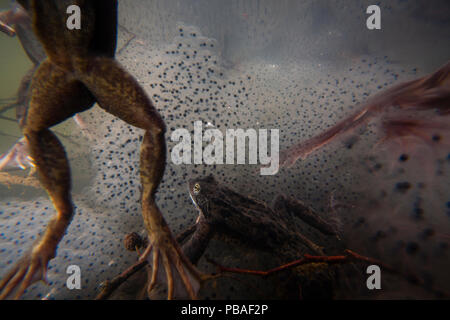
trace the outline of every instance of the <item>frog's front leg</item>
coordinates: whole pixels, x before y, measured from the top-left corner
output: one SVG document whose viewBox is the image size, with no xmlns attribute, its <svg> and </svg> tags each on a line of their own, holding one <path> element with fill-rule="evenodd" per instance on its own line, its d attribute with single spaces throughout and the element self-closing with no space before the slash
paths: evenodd
<svg viewBox="0 0 450 320">
<path fill-rule="evenodd" d="M 47 191 L 57 211 L 57 215 L 50 221 L 44 234 L 33 246 L 31 250 L 24 256 L 0 282 L 0 298 L 7 298 L 15 291 L 15 297 L 19 298 L 28 286 L 39 280 L 45 280 L 48 262 L 55 256 L 57 246 L 73 216 L 73 206 L 70 194 L 71 185 L 68 161 L 63 147 L 57 138 L 48 128 L 65 120 L 75 113 L 80 112 L 90 107 L 93 102 L 93 97 L 81 83 L 75 80 L 63 70 L 46 60 L 40 66 L 36 72 L 32 85 L 32 96 L 28 113 L 24 124 L 23 131 L 28 142 L 30 154 L 34 161 L 41 184 Z"/>
<path fill-rule="evenodd" d="M 132 125 L 145 130 L 144 136 L 141 147 L 140 162 L 140 169 L 142 189 L 142 213 L 151 243 L 141 259 L 148 258 L 153 270 L 149 287 L 150 291 L 164 270 L 168 286 L 168 298 L 187 293 L 191 298 L 195 298 L 201 276 L 199 272 L 184 255 L 172 234 L 159 209 L 155 202 L 155 193 L 164 173 L 166 153 L 165 135 L 165 125 L 162 119 L 143 89 L 139 85 L 135 79 L 123 69 L 119 65 L 115 60 L 105 57 L 90 58 L 87 64 L 88 68 L 81 70 L 80 78 L 93 94 L 102 108 Z M 183 289 L 182 293 L 177 289 Z"/>
</svg>

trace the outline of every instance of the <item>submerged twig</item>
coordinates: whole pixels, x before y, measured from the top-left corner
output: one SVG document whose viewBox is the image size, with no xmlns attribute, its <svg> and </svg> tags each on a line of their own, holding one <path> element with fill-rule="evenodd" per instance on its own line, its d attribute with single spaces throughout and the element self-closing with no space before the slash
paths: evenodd
<svg viewBox="0 0 450 320">
<path fill-rule="evenodd" d="M 8 98 L 0 98 L 0 103 L 9 103 L 16 100 L 16 97 L 12 97 Z"/>
<path fill-rule="evenodd" d="M 14 175 L 12 175 L 6 172 L 0 172 L 0 183 L 1 183 L 9 187 L 12 185 L 21 185 L 36 188 L 38 189 L 42 187 L 39 181 L 36 177 L 32 176 L 22 177 Z"/>
<path fill-rule="evenodd" d="M 261 270 L 253 270 L 247 269 L 226 267 L 221 265 L 212 259 L 206 258 L 208 262 L 209 262 L 216 266 L 220 274 L 221 273 L 229 273 L 253 275 L 265 277 L 272 275 L 279 272 L 303 265 L 315 263 L 324 263 L 329 265 L 355 263 L 361 263 L 371 265 L 376 265 L 390 273 L 404 277 L 407 281 L 413 284 L 424 288 L 442 297 L 448 297 L 449 294 L 438 288 L 426 286 L 423 280 L 422 280 L 416 275 L 411 273 L 405 274 L 398 270 L 390 266 L 385 264 L 379 260 L 361 255 L 348 249 L 345 250 L 345 255 L 327 256 L 315 256 L 307 254 L 304 254 L 303 258 L 282 265 L 265 271 Z"/>
<path fill-rule="evenodd" d="M 147 260 L 140 261 L 140 260 L 128 268 L 119 275 L 113 278 L 111 281 L 107 280 L 102 283 L 102 289 L 95 299 L 98 300 L 103 300 L 108 299 L 117 288 L 134 274 L 140 270 L 148 264 Z"/>
<path fill-rule="evenodd" d="M 0 119 L 7 120 L 5 121 L 10 121 L 16 123 L 17 121 L 17 120 L 12 118 L 0 115 Z"/>
<path fill-rule="evenodd" d="M 1 107 L 0 108 L 0 114 L 2 114 L 12 109 L 17 107 L 18 104 L 16 100 L 18 100 L 15 98 L 11 98 L 11 100 L 7 99 L 10 101 L 15 101 L 10 103 L 9 103 Z M 5 101 L 7 101 L 6 99 Z"/>
<path fill-rule="evenodd" d="M 131 32 L 125 27 L 119 24 L 119 29 L 123 29 L 126 33 L 130 34 L 131 36 L 125 43 L 117 52 L 118 55 L 122 54 L 121 53 L 131 42 L 133 40 L 136 38 L 136 34 L 135 34 Z"/>
<path fill-rule="evenodd" d="M 14 135 L 3 132 L 0 131 L 0 135 L 2 136 L 11 137 L 16 139 L 20 139 L 21 137 Z"/>
<path fill-rule="evenodd" d="M 325 263 L 330 265 L 335 264 L 351 263 L 356 262 L 360 262 L 370 264 L 375 264 L 382 267 L 387 270 L 391 272 L 396 272 L 394 268 L 384 264 L 378 260 L 360 255 L 350 250 L 344 250 L 348 255 L 326 256 L 315 256 L 307 254 L 304 254 L 303 258 L 299 259 L 277 267 L 271 269 L 266 271 L 235 268 L 226 267 L 221 265 L 212 259 L 208 258 L 207 257 L 207 261 L 213 264 L 218 268 L 219 272 L 226 272 L 244 274 L 256 275 L 265 277 L 276 273 L 285 270 L 293 268 L 299 266 L 307 264 L 316 263 Z"/>
</svg>

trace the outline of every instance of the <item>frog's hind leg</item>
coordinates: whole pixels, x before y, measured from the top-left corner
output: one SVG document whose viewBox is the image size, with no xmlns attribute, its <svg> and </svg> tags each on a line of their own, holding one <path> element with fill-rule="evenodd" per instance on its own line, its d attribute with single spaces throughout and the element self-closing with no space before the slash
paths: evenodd
<svg viewBox="0 0 450 320">
<path fill-rule="evenodd" d="M 48 128 L 61 122 L 77 113 L 87 109 L 92 105 L 94 101 L 92 96 L 89 92 L 80 82 L 76 81 L 63 70 L 46 60 L 41 65 L 37 71 L 32 84 L 32 96 L 29 110 L 24 124 L 23 131 L 29 145 L 29 150 L 36 166 L 37 172 L 42 185 L 48 193 L 57 211 L 57 215 L 50 221 L 42 238 L 37 241 L 32 248 L 12 269 L 0 282 L 0 298 L 6 298 L 15 293 L 15 298 L 19 298 L 26 289 L 33 283 L 40 280 L 45 280 L 48 262 L 55 256 L 57 246 L 73 216 L 73 206 L 70 193 L 71 185 L 69 164 L 63 147 L 57 138 Z"/>
<path fill-rule="evenodd" d="M 323 219 L 312 209 L 299 200 L 288 197 L 282 195 L 278 195 L 273 202 L 274 211 L 279 212 L 284 212 L 289 216 L 285 219 L 293 219 L 291 218 L 296 217 L 326 235 L 335 235 L 339 240 L 339 232 L 340 220 L 336 218 L 332 218 L 328 220 Z M 293 232 L 293 237 L 313 251 L 314 253 L 322 255 L 324 254 L 323 247 L 318 245 L 299 232 Z M 286 224 L 291 225 L 292 223 Z"/>
<path fill-rule="evenodd" d="M 132 125 L 146 130 L 144 136 L 141 147 L 140 165 L 142 189 L 142 213 L 151 243 L 142 258 L 147 258 L 152 266 L 152 272 L 150 288 L 155 284 L 158 273 L 164 271 L 168 286 L 168 298 L 178 296 L 177 288 L 184 287 L 184 294 L 188 294 L 191 298 L 195 298 L 201 275 L 183 254 L 155 202 L 155 193 L 164 173 L 166 152 L 165 135 L 165 125 L 158 112 L 136 80 L 122 68 L 115 60 L 105 57 L 96 57 L 89 60 L 89 68 L 80 74 L 79 78 L 89 89 L 94 95 L 102 108 Z"/>
<path fill-rule="evenodd" d="M 311 208 L 305 205 L 302 201 L 292 198 L 280 195 L 274 200 L 273 208 L 281 207 L 291 214 L 297 217 L 306 223 L 318 230 L 322 233 L 326 235 L 331 235 L 338 236 L 340 227 L 340 220 L 336 217 L 331 217 L 326 220 L 320 217 L 320 215 Z"/>
</svg>

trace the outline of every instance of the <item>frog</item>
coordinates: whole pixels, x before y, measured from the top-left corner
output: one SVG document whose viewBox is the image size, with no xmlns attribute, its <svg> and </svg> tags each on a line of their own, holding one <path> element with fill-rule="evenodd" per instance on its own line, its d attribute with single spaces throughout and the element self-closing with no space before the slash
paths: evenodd
<svg viewBox="0 0 450 320">
<path fill-rule="evenodd" d="M 335 212 L 327 218 L 323 218 L 318 212 L 300 200 L 280 194 L 273 200 L 272 205 L 237 192 L 216 180 L 212 174 L 208 176 L 192 179 L 188 182 L 189 194 L 192 201 L 198 212 L 197 227 L 202 230 L 197 237 L 201 236 L 207 239 L 212 231 L 224 233 L 244 241 L 249 245 L 270 252 L 280 252 L 286 249 L 285 256 L 291 258 L 299 255 L 299 253 L 306 250 L 313 254 L 324 255 L 324 248 L 306 237 L 298 230 L 302 227 L 297 224 L 297 218 L 326 236 L 329 236 L 340 242 L 340 220 Z M 190 241 L 195 241 L 195 232 Z"/>
<path fill-rule="evenodd" d="M 189 195 L 198 213 L 195 228 L 189 229 L 192 233 L 182 247 L 187 256 L 197 261 L 200 255 L 206 251 L 204 247 L 212 237 L 217 236 L 223 240 L 234 239 L 239 242 L 230 242 L 252 252 L 265 252 L 269 254 L 271 260 L 281 269 L 304 255 L 311 254 L 315 256 L 325 257 L 335 249 L 340 250 L 346 246 L 341 238 L 341 223 L 337 211 L 331 208 L 329 214 L 325 215 L 321 214 L 300 200 L 279 193 L 270 204 L 234 190 L 225 184 L 215 179 L 213 175 L 191 179 L 188 183 Z M 298 288 L 302 298 L 331 299 L 335 293 L 335 271 L 320 264 L 310 264 L 297 268 L 286 274 L 287 278 L 276 278 L 278 282 L 276 292 L 289 299 L 298 298 Z M 312 226 L 321 236 L 313 238 L 321 239 L 325 237 L 330 240 L 326 247 L 312 240 L 303 234 L 306 226 Z M 221 270 L 230 270 L 221 266 L 209 256 L 205 256 L 206 261 L 215 264 Z M 242 269 L 244 275 L 251 271 Z M 240 269 L 232 268 L 234 273 Z"/>
<path fill-rule="evenodd" d="M 154 286 L 158 274 L 163 273 L 168 289 L 167 299 L 174 298 L 174 282 L 180 285 L 184 294 L 195 299 L 201 273 L 186 258 L 174 238 L 155 200 L 156 193 L 163 176 L 166 163 L 165 123 L 145 91 L 133 76 L 124 69 L 115 59 L 117 32 L 117 0 L 94 1 L 86 0 L 18 0 L 19 4 L 25 9 L 31 18 L 33 31 L 45 50 L 46 56 L 32 76 L 29 108 L 24 120 L 22 131 L 28 143 L 30 155 L 36 168 L 37 175 L 53 204 L 56 214 L 49 222 L 43 234 L 0 281 L 0 298 L 20 298 L 28 287 L 38 281 L 46 282 L 48 263 L 56 255 L 58 246 L 74 215 L 74 205 L 71 195 L 71 172 L 64 147 L 50 128 L 77 114 L 90 108 L 96 103 L 107 112 L 144 131 L 140 152 L 141 196 L 142 215 L 150 243 L 140 259 L 147 259 L 152 268 L 148 283 L 149 290 Z M 69 29 L 66 24 L 67 8 L 74 5 L 79 8 L 82 16 L 80 29 Z"/>
</svg>

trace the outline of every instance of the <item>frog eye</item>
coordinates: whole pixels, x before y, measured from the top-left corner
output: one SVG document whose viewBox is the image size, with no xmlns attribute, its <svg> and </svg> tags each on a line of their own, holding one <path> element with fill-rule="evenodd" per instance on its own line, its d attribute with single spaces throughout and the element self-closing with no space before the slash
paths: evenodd
<svg viewBox="0 0 450 320">
<path fill-rule="evenodd" d="M 193 189 L 194 194 L 198 194 L 200 191 L 200 185 L 199 183 L 195 183 Z"/>
</svg>

